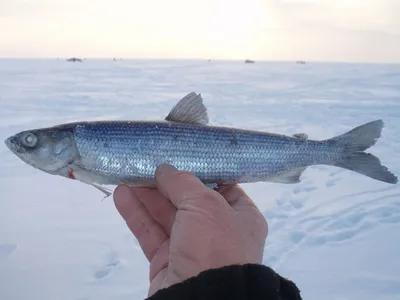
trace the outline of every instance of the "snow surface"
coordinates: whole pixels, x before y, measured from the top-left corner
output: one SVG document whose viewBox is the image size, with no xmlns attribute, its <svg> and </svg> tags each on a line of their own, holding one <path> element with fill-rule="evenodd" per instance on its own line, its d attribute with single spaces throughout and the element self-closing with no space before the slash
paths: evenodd
<svg viewBox="0 0 400 300">
<path fill-rule="evenodd" d="M 382 137 L 371 150 L 396 174 L 400 174 L 400 65 L 320 63 L 254 63 L 211 61 L 136 61 L 88 60 L 81 63 L 69 63 L 64 60 L 0 60 L 0 139 L 22 130 L 81 120 L 118 119 L 162 119 L 179 99 L 191 91 L 202 93 L 212 124 L 240 127 L 289 134 L 304 132 L 314 139 L 324 139 L 344 132 L 366 122 L 382 118 L 386 125 Z M 146 296 L 148 285 L 148 264 L 137 243 L 118 214 L 111 199 L 101 201 L 103 195 L 92 187 L 33 169 L 18 159 L 3 144 L 0 148 L 1 161 L 0 178 L 0 299 L 57 299 L 62 300 L 141 299 Z M 242 185 L 268 219 L 270 229 L 265 248 L 264 263 L 296 282 L 301 289 L 305 299 L 400 299 L 400 186 L 379 182 L 346 170 L 325 166 L 307 168 L 301 183 L 294 185 L 263 183 Z"/>
</svg>

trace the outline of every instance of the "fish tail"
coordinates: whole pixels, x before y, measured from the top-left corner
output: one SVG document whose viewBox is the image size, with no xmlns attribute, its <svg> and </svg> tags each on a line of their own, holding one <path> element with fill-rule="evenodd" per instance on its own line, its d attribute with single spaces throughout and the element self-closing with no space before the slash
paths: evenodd
<svg viewBox="0 0 400 300">
<path fill-rule="evenodd" d="M 342 147 L 343 151 L 340 159 L 330 164 L 350 170 L 380 181 L 395 184 L 398 180 L 396 176 L 388 170 L 386 166 L 382 165 L 378 157 L 364 151 L 374 145 L 381 135 L 384 124 L 382 120 L 376 120 L 357 127 L 348 132 L 327 141 L 332 142 L 341 147 Z"/>
</svg>

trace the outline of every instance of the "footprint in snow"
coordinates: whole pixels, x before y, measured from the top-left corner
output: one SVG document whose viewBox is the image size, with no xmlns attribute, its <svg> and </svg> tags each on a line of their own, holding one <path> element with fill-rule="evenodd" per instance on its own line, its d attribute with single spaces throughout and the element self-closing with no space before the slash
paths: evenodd
<svg viewBox="0 0 400 300">
<path fill-rule="evenodd" d="M 303 184 L 301 184 L 293 189 L 291 194 L 288 199 L 288 201 L 292 207 L 293 208 L 297 210 L 302 208 L 307 200 L 309 199 L 311 195 L 310 193 L 318 188 L 311 184 L 313 182 L 306 182 Z"/>
<path fill-rule="evenodd" d="M 396 186 L 390 186 L 380 189 L 376 189 L 353 193 L 336 197 L 330 200 L 314 206 L 306 210 L 301 212 L 296 216 L 300 221 L 300 223 L 309 223 L 315 220 L 313 219 L 322 220 L 322 219 L 326 220 L 331 218 L 331 216 L 317 216 L 313 215 L 315 211 L 317 211 L 325 206 L 330 205 L 333 203 L 336 203 L 340 201 L 348 201 L 351 199 L 362 196 L 370 196 L 375 194 L 379 194 L 393 190 L 397 188 Z M 368 203 L 360 203 L 359 206 L 364 206 Z M 371 203 L 378 199 L 382 198 L 378 198 L 367 202 Z M 383 197 L 386 198 L 386 196 Z"/>
<path fill-rule="evenodd" d="M 292 190 L 292 193 L 296 195 L 296 194 L 307 193 L 312 191 L 316 189 L 318 187 L 313 186 L 311 181 L 308 182 L 304 182 L 302 185 L 300 182 L 300 185 L 296 187 Z"/>
<path fill-rule="evenodd" d="M 276 201 L 276 204 L 281 207 L 285 206 L 286 204 L 287 206 L 288 200 L 290 197 L 290 193 L 286 191 L 287 192 L 282 193 Z"/>
<path fill-rule="evenodd" d="M 307 196 L 303 197 L 295 197 L 290 199 L 290 203 L 295 209 L 299 209 L 303 207 L 305 202 L 307 201 L 309 197 Z"/>
<path fill-rule="evenodd" d="M 326 183 L 326 187 L 332 187 L 336 185 L 340 180 L 340 177 L 336 177 L 336 178 L 329 179 Z"/>
<path fill-rule="evenodd" d="M 290 238 L 293 243 L 293 244 L 297 244 L 301 242 L 306 236 L 306 233 L 302 231 L 295 231 L 291 232 Z"/>
<path fill-rule="evenodd" d="M 358 205 L 336 213 L 315 223 L 312 227 L 307 228 L 307 230 L 314 231 L 318 231 L 317 235 L 308 237 L 306 241 L 308 244 L 315 245 L 319 245 L 342 242 L 351 239 L 376 226 L 380 223 L 396 223 L 400 222 L 400 202 L 396 202 L 392 203 L 388 203 L 385 205 L 373 207 L 362 207 Z M 386 199 L 395 198 L 399 197 L 400 195 L 397 194 L 393 195 L 388 195 L 377 198 L 372 201 L 374 203 L 378 203 Z M 319 231 L 317 228 L 323 228 Z"/>
<path fill-rule="evenodd" d="M 341 169 L 337 168 L 334 168 L 333 170 L 329 172 L 329 176 L 330 176 L 332 177 L 337 175 L 346 171 L 346 170 Z"/>
<path fill-rule="evenodd" d="M 117 253 L 113 251 L 110 251 L 106 256 L 106 257 L 103 263 L 95 270 L 93 274 L 93 278 L 97 280 L 100 280 L 108 276 L 114 269 L 116 267 L 121 263 Z"/>
<path fill-rule="evenodd" d="M 303 207 L 304 203 L 308 200 L 310 196 L 310 192 L 311 192 L 316 189 L 316 187 L 308 183 L 302 184 L 300 182 L 300 185 L 294 188 L 291 192 L 287 191 L 281 194 L 281 195 L 276 201 L 277 205 L 282 209 L 286 211 L 289 211 L 293 209 L 293 208 L 297 210 Z"/>
</svg>

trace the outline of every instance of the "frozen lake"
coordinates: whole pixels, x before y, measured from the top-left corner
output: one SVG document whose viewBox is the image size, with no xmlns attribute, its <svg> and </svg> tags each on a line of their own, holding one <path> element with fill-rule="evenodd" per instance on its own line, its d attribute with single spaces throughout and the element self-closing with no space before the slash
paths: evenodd
<svg viewBox="0 0 400 300">
<path fill-rule="evenodd" d="M 304 131 L 313 139 L 326 139 L 345 132 L 354 127 L 381 118 L 386 124 L 378 144 L 370 149 L 395 175 L 400 176 L 400 65 L 317 63 L 304 64 L 258 62 L 254 64 L 230 61 L 136 61 L 88 60 L 81 63 L 69 63 L 64 60 L 0 60 L 0 140 L 22 130 L 50 126 L 70 121 L 112 119 L 163 119 L 178 100 L 191 91 L 201 93 L 209 112 L 211 124 L 270 131 L 290 135 Z M 67 300 L 143 299 L 148 293 L 148 264 L 137 243 L 116 210 L 111 198 L 101 201 L 103 195 L 92 187 L 67 179 L 46 174 L 23 163 L 2 144 L 0 148 L 1 159 L 0 180 L 0 300 L 28 299 L 35 300 L 50 299 Z M 262 183 L 242 185 L 267 217 L 270 229 L 265 248 L 264 263 L 297 283 L 305 299 L 372 299 L 400 299 L 400 186 L 383 183 L 349 171 L 327 166 L 309 167 L 303 175 L 301 183 L 293 185 Z"/>
</svg>

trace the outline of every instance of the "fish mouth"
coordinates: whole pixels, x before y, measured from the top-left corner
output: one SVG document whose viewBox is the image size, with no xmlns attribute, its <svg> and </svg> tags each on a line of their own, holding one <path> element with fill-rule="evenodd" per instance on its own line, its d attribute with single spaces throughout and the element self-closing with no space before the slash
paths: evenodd
<svg viewBox="0 0 400 300">
<path fill-rule="evenodd" d="M 5 143 L 8 148 L 19 158 L 24 162 L 29 165 L 36 168 L 36 166 L 31 160 L 26 157 L 27 152 L 19 143 L 18 138 L 15 134 L 14 136 L 10 136 L 9 138 L 5 139 L 4 143 Z"/>
<path fill-rule="evenodd" d="M 15 136 L 11 136 L 4 141 L 6 145 L 12 152 L 16 154 L 19 153 L 23 153 L 25 152 L 23 147 L 21 147 L 18 143 L 17 137 Z"/>
<path fill-rule="evenodd" d="M 9 149 L 13 151 L 14 147 L 15 147 L 13 141 L 12 143 L 13 136 L 12 136 L 8 138 L 4 141 L 6 145 Z"/>
</svg>

